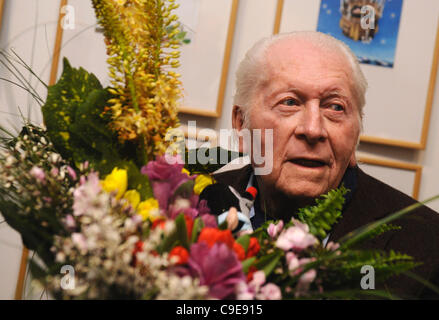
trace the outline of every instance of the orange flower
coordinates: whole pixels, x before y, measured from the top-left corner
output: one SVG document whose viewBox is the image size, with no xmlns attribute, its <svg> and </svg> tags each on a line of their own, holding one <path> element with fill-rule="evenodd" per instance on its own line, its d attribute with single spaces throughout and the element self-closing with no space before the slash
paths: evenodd
<svg viewBox="0 0 439 320">
<path fill-rule="evenodd" d="M 246 257 L 244 248 L 238 243 L 236 242 L 234 242 L 233 247 L 233 249 L 237 256 L 238 260 L 242 261 L 245 260 Z"/>
<path fill-rule="evenodd" d="M 192 219 L 186 215 L 184 215 L 185 223 L 186 223 L 186 227 L 187 231 L 188 239 L 191 239 L 193 226 L 194 223 Z"/>
<path fill-rule="evenodd" d="M 249 258 L 254 256 L 259 252 L 260 248 L 259 242 L 258 242 L 257 238 L 251 236 L 249 244 L 247 251 L 246 258 Z"/>
<path fill-rule="evenodd" d="M 228 247 L 232 249 L 234 245 L 234 239 L 232 235 L 231 230 L 220 230 L 215 228 L 211 228 L 205 227 L 207 228 L 203 228 L 199 236 L 198 241 L 198 242 L 205 241 L 208 245 L 210 249 L 214 244 L 218 242 L 222 242 L 226 244 Z"/>
<path fill-rule="evenodd" d="M 180 246 L 175 246 L 170 252 L 169 256 L 172 257 L 177 257 L 178 259 L 177 264 L 181 265 L 182 264 L 186 264 L 188 261 L 189 257 L 189 253 L 184 247 Z"/>
</svg>

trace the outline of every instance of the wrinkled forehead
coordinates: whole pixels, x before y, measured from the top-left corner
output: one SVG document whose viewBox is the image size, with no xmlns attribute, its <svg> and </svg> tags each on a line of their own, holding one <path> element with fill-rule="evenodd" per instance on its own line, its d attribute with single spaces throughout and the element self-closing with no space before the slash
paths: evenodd
<svg viewBox="0 0 439 320">
<path fill-rule="evenodd" d="M 346 75 L 352 85 L 353 71 L 352 66 L 346 54 L 340 48 L 326 44 L 315 43 L 305 39 L 283 39 L 270 45 L 265 51 L 262 61 L 263 77 L 268 78 L 273 74 L 270 73 L 285 70 L 294 72 L 295 69 L 311 69 L 315 72 L 317 71 L 322 73 L 337 70 Z"/>
</svg>

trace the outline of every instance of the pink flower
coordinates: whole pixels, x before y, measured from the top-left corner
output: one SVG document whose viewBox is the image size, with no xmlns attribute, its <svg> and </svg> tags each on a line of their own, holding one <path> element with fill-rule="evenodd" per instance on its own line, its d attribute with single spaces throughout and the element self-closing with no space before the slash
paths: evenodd
<svg viewBox="0 0 439 320">
<path fill-rule="evenodd" d="M 292 250 L 300 251 L 318 243 L 318 240 L 313 235 L 309 233 L 309 230 L 307 225 L 299 222 L 295 223 L 295 225 L 286 229 L 282 231 L 278 238 L 276 242 L 276 246 L 281 249 L 285 251 Z"/>
<path fill-rule="evenodd" d="M 282 298 L 282 294 L 280 288 L 276 285 L 272 283 L 268 283 L 260 289 L 260 292 L 255 297 L 259 300 L 279 300 Z"/>
<path fill-rule="evenodd" d="M 96 206 L 96 199 L 97 195 L 101 192 L 102 188 L 100 184 L 99 178 L 97 173 L 91 172 L 87 177 L 87 181 L 80 186 L 74 190 L 73 195 L 74 199 L 73 208 L 73 215 L 78 216 L 82 215 L 92 208 Z"/>
<path fill-rule="evenodd" d="M 72 241 L 78 249 L 82 251 L 86 251 L 87 250 L 87 246 L 85 238 L 83 234 L 79 233 L 72 233 Z"/>
<path fill-rule="evenodd" d="M 296 269 L 300 266 L 299 260 L 296 255 L 295 253 L 291 252 L 287 252 L 286 255 L 286 260 L 288 265 L 288 269 L 291 271 L 295 270 Z"/>
<path fill-rule="evenodd" d="M 210 249 L 206 242 L 191 244 L 190 251 L 190 257 L 188 263 L 190 273 L 200 279 L 200 285 L 207 285 L 209 288 L 209 295 L 214 298 L 221 299 L 229 299 L 234 297 L 237 284 L 245 280 L 245 276 L 242 270 L 241 264 L 237 258 L 235 253 L 225 243 L 215 243 Z"/>
<path fill-rule="evenodd" d="M 253 290 L 250 289 L 250 288 L 245 281 L 242 281 L 237 284 L 235 290 L 236 288 L 236 299 L 239 300 L 252 300 L 255 298 L 255 294 Z"/>
<path fill-rule="evenodd" d="M 59 169 L 55 167 L 53 167 L 50 172 L 50 173 L 53 177 L 57 177 L 59 173 Z"/>
<path fill-rule="evenodd" d="M 309 290 L 310 285 L 315 279 L 317 274 L 316 270 L 312 269 L 311 269 L 305 273 L 300 277 L 297 285 L 295 291 L 295 297 L 299 297 L 307 294 Z"/>
<path fill-rule="evenodd" d="M 72 180 L 76 180 L 77 179 L 77 175 L 74 169 L 69 166 L 67 166 L 67 170 L 69 175 L 72 179 Z"/>
<path fill-rule="evenodd" d="M 72 229 L 74 229 L 76 226 L 76 224 L 75 220 L 72 215 L 68 214 L 70 215 L 67 215 L 65 219 L 65 223 L 67 227 L 67 228 Z"/>
<path fill-rule="evenodd" d="M 335 250 L 339 249 L 340 245 L 339 243 L 335 243 L 331 241 L 327 243 L 326 248 L 328 250 L 333 251 L 337 251 Z"/>
<path fill-rule="evenodd" d="M 271 238 L 275 238 L 279 232 L 283 229 L 284 224 L 282 220 L 281 220 L 276 224 L 270 223 L 270 224 L 267 229 L 267 231 L 269 235 Z"/>
<path fill-rule="evenodd" d="M 45 180 L 45 172 L 40 168 L 36 166 L 33 166 L 30 171 L 30 175 L 40 182 L 44 182 Z"/>
</svg>

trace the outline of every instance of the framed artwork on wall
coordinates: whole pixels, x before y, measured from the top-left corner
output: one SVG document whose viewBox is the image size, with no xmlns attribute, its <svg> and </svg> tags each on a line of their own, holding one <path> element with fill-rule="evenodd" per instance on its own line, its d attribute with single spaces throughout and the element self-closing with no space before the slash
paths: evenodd
<svg viewBox="0 0 439 320">
<path fill-rule="evenodd" d="M 417 200 L 418 199 L 422 174 L 422 166 L 415 164 L 391 160 L 372 157 L 364 155 L 359 155 L 357 158 L 359 167 L 369 174 L 392 186 Z"/>
<path fill-rule="evenodd" d="M 275 33 L 302 30 L 319 30 L 333 35 L 349 45 L 355 43 L 353 50 L 359 57 L 361 67 L 369 83 L 366 99 L 364 126 L 361 141 L 366 142 L 415 149 L 425 149 L 427 139 L 439 58 L 439 27 L 438 22 L 439 2 L 434 0 L 405 1 L 399 0 L 386 1 L 378 0 L 310 0 L 305 2 L 298 0 L 278 0 L 277 17 L 274 28 Z M 360 29 L 349 29 L 346 25 L 346 7 L 356 11 L 363 9 L 355 6 L 368 4 L 371 6 L 379 3 L 383 4 L 379 13 L 384 20 L 378 21 L 375 37 L 376 42 L 366 50 L 362 49 L 360 43 L 365 36 Z M 359 52 L 364 52 L 367 56 L 360 56 Z M 348 15 L 354 14 L 354 11 L 348 11 Z"/>
<path fill-rule="evenodd" d="M 179 0 L 180 7 L 176 10 L 184 29 L 189 37 L 190 43 L 181 47 L 181 66 L 178 70 L 182 77 L 184 95 L 180 112 L 210 117 L 220 117 L 222 110 L 234 33 L 239 0 L 224 0 L 220 1 L 200 0 Z"/>
<path fill-rule="evenodd" d="M 4 1 L 5 0 L 0 0 L 0 30 L 1 32 L 2 19 L 3 15 Z"/>
<path fill-rule="evenodd" d="M 224 0 L 220 1 L 200 0 L 180 0 L 176 2 L 180 5 L 175 11 L 190 43 L 180 46 L 181 55 L 180 59 L 181 65 L 176 71 L 181 74 L 181 80 L 183 84 L 183 96 L 179 112 L 209 117 L 219 117 L 221 114 L 224 97 L 238 6 L 239 0 Z M 76 0 L 69 0 L 67 4 L 75 10 L 75 28 L 71 29 L 60 30 L 61 35 L 58 42 L 60 57 L 67 56 L 74 67 L 81 66 L 94 73 L 106 86 L 109 82 L 106 63 L 107 56 L 102 34 L 99 30 L 90 1 Z M 53 72 L 60 76 L 61 66 L 53 64 Z M 78 48 L 85 48 L 89 49 L 78 54 Z"/>
</svg>

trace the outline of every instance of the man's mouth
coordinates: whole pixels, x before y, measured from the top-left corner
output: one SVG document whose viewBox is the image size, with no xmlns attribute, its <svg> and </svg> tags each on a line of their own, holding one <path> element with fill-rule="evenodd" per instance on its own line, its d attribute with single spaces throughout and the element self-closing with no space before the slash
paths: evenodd
<svg viewBox="0 0 439 320">
<path fill-rule="evenodd" d="M 310 168 L 317 168 L 322 167 L 327 165 L 327 162 L 317 159 L 295 158 L 297 159 L 293 159 L 289 160 L 291 162 L 297 165 Z"/>
</svg>

